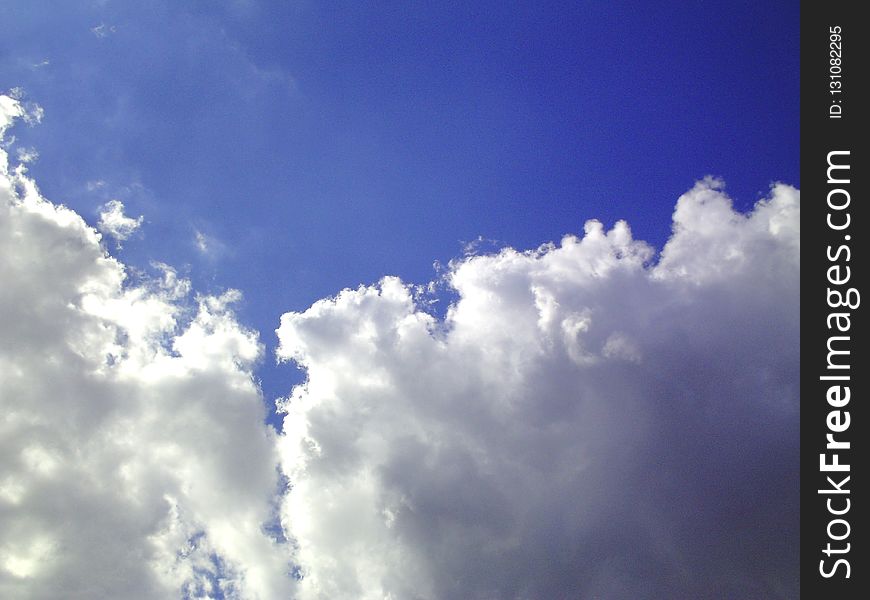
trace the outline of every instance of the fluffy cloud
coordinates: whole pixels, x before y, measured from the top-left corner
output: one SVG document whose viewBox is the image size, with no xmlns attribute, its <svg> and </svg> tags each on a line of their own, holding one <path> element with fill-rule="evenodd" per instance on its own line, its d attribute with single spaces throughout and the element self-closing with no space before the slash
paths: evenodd
<svg viewBox="0 0 870 600">
<path fill-rule="evenodd" d="M 706 179 L 679 198 L 674 214 L 673 235 L 659 256 L 621 221 L 608 231 L 598 221 L 587 221 L 583 237 L 566 236 L 559 245 L 466 258 L 452 263 L 445 278 L 459 297 L 442 323 L 423 311 L 413 288 L 392 277 L 318 302 L 306 311 L 286 313 L 281 319 L 279 357 L 302 364 L 309 377 L 282 402 L 286 415 L 279 451 L 291 486 L 281 516 L 302 572 L 299 598 L 464 598 L 792 598 L 798 595 L 799 191 L 779 184 L 747 215 L 735 213 L 720 181 Z"/>
<path fill-rule="evenodd" d="M 250 371 L 262 352 L 255 334 L 239 325 L 230 308 L 238 293 L 188 299 L 189 285 L 164 266 L 162 276 L 134 284 L 127 281 L 124 266 L 106 254 L 98 233 L 73 212 L 44 200 L 21 166 L 10 171 L 6 151 L 0 149 L 0 339 L 0 534 L 0 598 L 271 598 L 286 597 L 291 583 L 289 556 L 276 528 L 276 497 L 280 493 L 274 432 L 263 425 L 264 403 Z M 0 131 L 28 112 L 17 99 L 0 95 Z M 118 202 L 101 219 L 115 234 L 130 230 Z"/>
<path fill-rule="evenodd" d="M 133 218 L 129 217 L 124 214 L 124 206 L 122 202 L 118 200 L 111 200 L 102 207 L 97 227 L 100 231 L 114 238 L 119 242 L 128 239 L 141 225 L 143 221 L 143 217 Z"/>
</svg>

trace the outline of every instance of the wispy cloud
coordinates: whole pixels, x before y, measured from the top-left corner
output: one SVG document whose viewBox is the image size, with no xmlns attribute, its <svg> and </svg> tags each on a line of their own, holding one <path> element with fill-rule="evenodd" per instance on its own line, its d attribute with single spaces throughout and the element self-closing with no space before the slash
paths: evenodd
<svg viewBox="0 0 870 600">
<path fill-rule="evenodd" d="M 201 253 L 205 254 L 209 252 L 210 247 L 209 240 L 206 235 L 199 231 L 195 231 L 195 244 L 197 248 Z"/>
<path fill-rule="evenodd" d="M 227 254 L 228 248 L 226 244 L 213 234 L 206 233 L 200 229 L 194 229 L 193 242 L 194 246 L 200 255 L 207 259 L 216 260 Z"/>
<path fill-rule="evenodd" d="M 101 24 L 95 26 L 90 29 L 91 33 L 98 38 L 103 39 L 108 37 L 113 34 L 117 32 L 117 27 L 114 25 L 108 25 L 104 23 L 99 23 Z"/>
<path fill-rule="evenodd" d="M 20 163 L 32 163 L 39 159 L 39 153 L 33 148 L 16 148 L 16 154 L 17 158 Z"/>
<path fill-rule="evenodd" d="M 124 215 L 124 206 L 122 202 L 118 200 L 111 200 L 104 205 L 100 213 L 97 228 L 102 232 L 114 238 L 119 242 L 129 239 L 131 235 L 139 229 L 142 224 L 144 217 L 140 216 L 135 219 Z"/>
</svg>

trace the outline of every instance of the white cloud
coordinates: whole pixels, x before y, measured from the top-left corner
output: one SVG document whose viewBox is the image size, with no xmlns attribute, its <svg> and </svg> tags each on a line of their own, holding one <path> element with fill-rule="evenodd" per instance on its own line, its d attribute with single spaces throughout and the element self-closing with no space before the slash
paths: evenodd
<svg viewBox="0 0 870 600">
<path fill-rule="evenodd" d="M 100 231 L 114 238 L 120 242 L 128 239 L 141 225 L 143 221 L 143 217 L 133 218 L 129 217 L 124 214 L 124 206 L 122 202 L 118 200 L 111 200 L 102 206 L 97 227 Z"/>
<path fill-rule="evenodd" d="M 8 95 L 0 94 L 0 135 L 5 134 L 6 129 L 11 126 L 15 119 L 23 115 L 23 109 L 20 103 L 15 96 L 15 94 Z"/>
<path fill-rule="evenodd" d="M 251 372 L 262 351 L 255 334 L 237 323 L 230 308 L 238 292 L 188 301 L 189 284 L 164 266 L 161 277 L 135 286 L 125 282 L 125 266 L 104 253 L 98 233 L 72 211 L 44 200 L 21 168 L 10 172 L 6 151 L 0 150 L 0 336 L 4 341 L 0 353 L 0 598 L 139 598 L 204 597 L 220 589 L 226 598 L 286 598 L 292 583 L 286 547 L 268 533 L 279 483 L 273 430 L 263 425 L 264 404 Z M 25 113 L 17 100 L 0 95 L 0 130 Z"/>
<path fill-rule="evenodd" d="M 459 298 L 442 324 L 420 310 L 412 288 L 393 278 L 317 302 L 305 312 L 284 314 L 278 331 L 281 359 L 297 361 L 307 369 L 308 381 L 282 402 L 287 414 L 280 443 L 283 464 L 292 486 L 284 502 L 283 519 L 304 574 L 299 598 L 650 598 L 795 597 L 798 592 L 798 374 L 799 192 L 781 184 L 747 216 L 735 213 L 716 180 L 704 180 L 679 199 L 674 215 L 674 233 L 656 265 L 652 247 L 633 239 L 624 221 L 607 232 L 599 221 L 586 222 L 585 235 L 525 253 L 506 248 L 494 255 L 466 257 L 451 264 L 447 276 Z"/>
</svg>

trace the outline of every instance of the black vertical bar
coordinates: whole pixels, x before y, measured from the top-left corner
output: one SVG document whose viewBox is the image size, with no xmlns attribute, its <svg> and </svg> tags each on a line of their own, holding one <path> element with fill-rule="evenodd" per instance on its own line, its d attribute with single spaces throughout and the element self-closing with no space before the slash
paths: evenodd
<svg viewBox="0 0 870 600">
<path fill-rule="evenodd" d="M 870 233 L 866 136 L 868 43 L 870 25 L 858 15 L 861 3 L 833 2 L 803 3 L 801 7 L 801 193 L 802 202 L 801 351 L 801 588 L 803 597 L 841 600 L 868 597 L 870 536 L 865 529 L 868 495 L 857 490 L 870 487 L 866 463 L 868 448 L 868 395 L 870 372 L 867 352 L 866 303 L 870 303 L 870 292 L 864 285 L 868 263 L 866 238 Z"/>
</svg>

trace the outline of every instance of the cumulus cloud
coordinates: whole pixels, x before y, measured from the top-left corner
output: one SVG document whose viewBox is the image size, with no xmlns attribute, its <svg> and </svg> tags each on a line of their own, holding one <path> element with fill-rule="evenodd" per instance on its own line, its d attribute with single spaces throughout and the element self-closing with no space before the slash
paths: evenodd
<svg viewBox="0 0 870 600">
<path fill-rule="evenodd" d="M 279 452 L 291 485 L 281 516 L 302 574 L 299 598 L 519 599 L 524 598 L 792 598 L 798 595 L 799 191 L 778 183 L 750 214 L 735 213 L 720 181 L 707 178 L 679 199 L 673 217 L 673 235 L 660 253 L 634 237 L 624 221 L 607 230 L 599 221 L 587 221 L 583 235 L 523 253 L 507 247 L 496 254 L 468 256 L 451 263 L 445 276 L 458 297 L 442 322 L 427 314 L 414 299 L 414 288 L 392 278 L 317 302 L 306 311 L 284 314 L 279 329 L 279 357 L 304 366 L 308 379 L 280 403 L 286 414 Z"/>
<path fill-rule="evenodd" d="M 263 351 L 255 334 L 237 323 L 231 308 L 239 293 L 189 298 L 189 284 L 163 265 L 160 275 L 135 285 L 126 281 L 125 266 L 104 253 L 99 234 L 74 212 L 45 200 L 21 167 L 10 169 L 6 151 L 0 149 L 0 320 L 0 506 L 0 597 L 25 599 L 80 598 L 286 598 L 292 581 L 286 544 L 275 530 L 276 498 L 281 486 L 273 431 L 263 425 L 264 405 L 251 371 Z M 15 98 L 0 95 L 0 131 L 28 110 Z"/>
<path fill-rule="evenodd" d="M 122 202 L 118 200 L 111 200 L 102 207 L 99 217 L 97 228 L 102 232 L 116 239 L 118 242 L 126 240 L 140 227 L 143 221 L 143 215 L 135 219 L 124 215 L 124 206 Z"/>
</svg>

